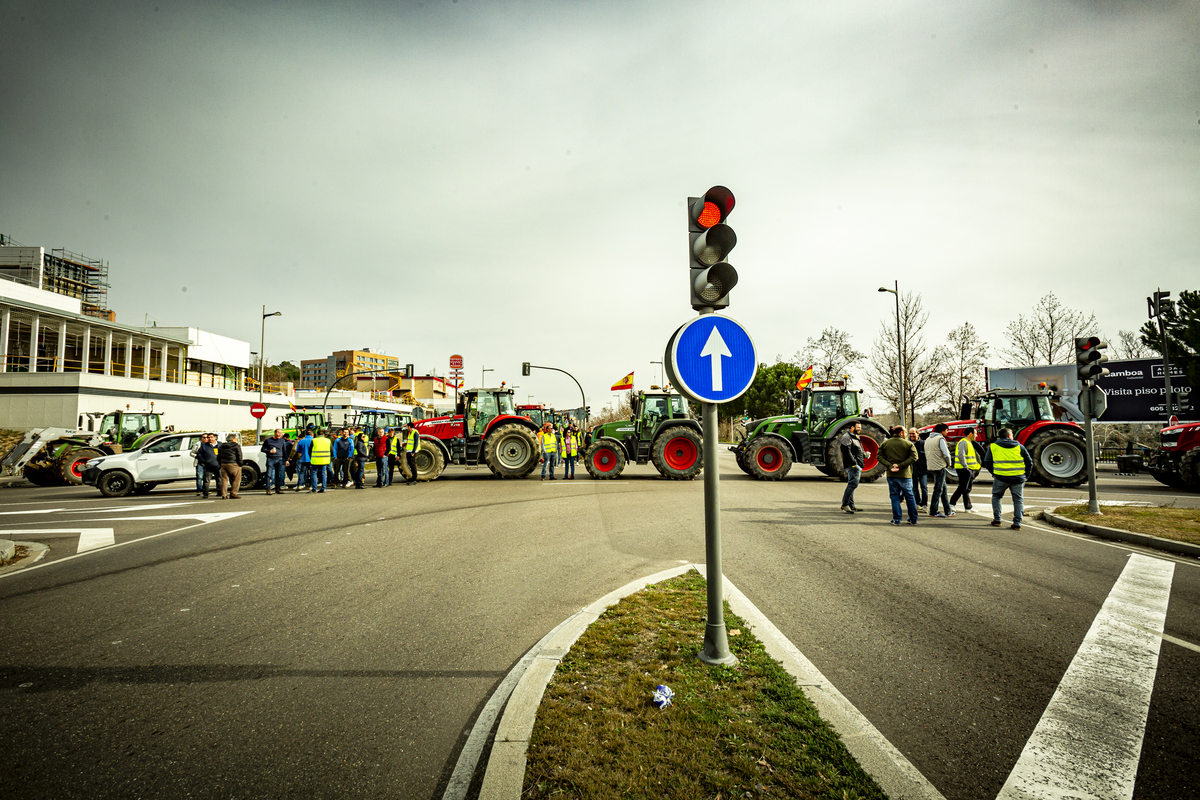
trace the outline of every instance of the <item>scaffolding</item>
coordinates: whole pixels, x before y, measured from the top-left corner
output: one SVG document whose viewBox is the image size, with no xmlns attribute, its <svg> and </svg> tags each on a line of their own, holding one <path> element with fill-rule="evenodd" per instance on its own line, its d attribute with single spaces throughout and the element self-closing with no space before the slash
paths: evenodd
<svg viewBox="0 0 1200 800">
<path fill-rule="evenodd" d="M 63 248 L 56 248 L 47 252 L 44 259 L 42 288 L 81 300 L 83 314 L 112 321 L 114 314 L 107 308 L 108 266 L 106 261 L 99 259 L 91 259 Z"/>
</svg>

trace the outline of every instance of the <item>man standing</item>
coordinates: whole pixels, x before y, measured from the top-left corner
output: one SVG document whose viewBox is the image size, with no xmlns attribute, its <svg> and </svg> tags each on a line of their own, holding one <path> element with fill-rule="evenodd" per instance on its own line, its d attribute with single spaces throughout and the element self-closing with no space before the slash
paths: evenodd
<svg viewBox="0 0 1200 800">
<path fill-rule="evenodd" d="M 888 486 L 892 509 L 891 525 L 900 525 L 902 516 L 901 499 L 905 500 L 909 516 L 909 525 L 918 525 L 918 512 L 912 488 L 911 467 L 917 460 L 916 446 L 905 438 L 905 429 L 903 425 L 897 425 L 890 430 L 890 438 L 883 443 L 878 454 L 879 461 L 887 467 Z"/>
<path fill-rule="evenodd" d="M 976 429 L 971 429 L 956 445 L 955 449 L 954 466 L 959 484 L 950 499 L 952 513 L 961 496 L 966 511 L 972 510 L 972 505 L 970 493 L 975 475 L 980 467 L 976 454 L 974 443 L 976 439 Z"/>
<path fill-rule="evenodd" d="M 206 433 L 201 436 L 200 444 L 191 452 L 197 461 L 198 469 L 202 472 L 199 480 L 203 498 L 209 498 L 209 479 L 212 478 L 218 491 L 220 487 L 219 473 L 220 469 L 216 444 L 216 434 Z"/>
<path fill-rule="evenodd" d="M 402 474 L 407 470 L 406 485 L 413 485 L 417 483 L 416 453 L 420 446 L 420 439 L 419 434 L 411 422 L 406 422 L 403 430 L 402 445 L 403 449 L 404 465 L 402 469 Z"/>
<path fill-rule="evenodd" d="M 240 488 L 242 466 L 242 452 L 237 433 L 229 433 L 225 442 L 218 447 L 218 459 L 220 467 L 219 486 L 219 494 L 222 499 L 240 499 L 238 492 Z"/>
<path fill-rule="evenodd" d="M 332 459 L 332 441 L 326 436 L 324 431 L 320 431 L 312 440 L 310 455 L 310 493 L 324 493 L 326 486 L 326 474 Z"/>
<path fill-rule="evenodd" d="M 272 437 L 263 442 L 261 449 L 266 455 L 266 472 L 265 483 L 267 496 L 273 492 L 280 495 L 284 484 L 285 474 L 284 463 L 292 444 L 283 435 L 282 429 L 276 428 Z"/>
<path fill-rule="evenodd" d="M 296 443 L 293 458 L 297 463 L 297 480 L 295 486 L 295 491 L 302 491 L 310 482 L 311 465 L 310 461 L 312 442 L 312 428 L 307 428 L 302 436 Z"/>
<path fill-rule="evenodd" d="M 845 432 L 839 441 L 842 463 L 846 471 L 847 479 L 847 485 L 842 498 L 841 510 L 846 513 L 854 513 L 860 510 L 854 505 L 854 492 L 859 484 L 865 461 L 865 453 L 860 441 L 861 424 L 856 421 L 847 426 Z"/>
<path fill-rule="evenodd" d="M 551 423 L 546 422 L 537 437 L 541 450 L 542 463 L 541 478 L 545 481 L 547 467 L 549 467 L 549 480 L 555 480 L 554 471 L 557 454 L 557 438 Z"/>
<path fill-rule="evenodd" d="M 928 473 L 933 477 L 930 504 L 930 516 L 943 518 L 955 514 L 950 508 L 946 487 L 947 471 L 951 463 L 950 452 L 943 433 L 950 427 L 945 422 L 935 425 L 934 431 L 927 439 L 925 449 Z M 944 513 L 939 513 L 939 499 Z"/>
<path fill-rule="evenodd" d="M 333 443 L 333 452 L 331 484 L 333 488 L 343 488 L 349 485 L 349 466 L 353 453 L 353 444 L 349 438 L 347 430 L 343 428 L 339 430 L 337 439 Z"/>
<path fill-rule="evenodd" d="M 1013 505 L 1013 524 L 1009 527 L 1013 530 L 1020 530 L 1023 516 L 1023 490 L 1027 475 L 1032 469 L 1033 464 L 1031 456 L 1024 446 L 1013 439 L 1011 429 L 1003 428 L 998 433 L 998 439 L 984 451 L 982 466 L 990 471 L 993 476 L 992 495 L 993 518 L 990 524 L 996 527 L 1001 526 L 1001 499 L 1006 490 L 1011 493 Z"/>
<path fill-rule="evenodd" d="M 356 490 L 365 488 L 364 484 L 365 478 L 365 469 L 370 457 L 370 447 L 365 432 L 358 431 L 356 430 L 354 434 L 354 444 L 355 470 L 354 477 Z"/>
<path fill-rule="evenodd" d="M 913 480 L 914 492 L 918 506 L 922 511 L 926 508 L 928 501 L 928 475 L 927 462 L 925 454 L 925 440 L 921 439 L 917 427 L 908 429 L 908 438 L 916 447 L 918 454 L 918 460 L 913 466 Z"/>
<path fill-rule="evenodd" d="M 390 439 L 383 427 L 377 427 L 373 441 L 373 452 L 375 457 L 377 473 L 375 488 L 382 488 L 389 485 L 388 470 Z"/>
</svg>

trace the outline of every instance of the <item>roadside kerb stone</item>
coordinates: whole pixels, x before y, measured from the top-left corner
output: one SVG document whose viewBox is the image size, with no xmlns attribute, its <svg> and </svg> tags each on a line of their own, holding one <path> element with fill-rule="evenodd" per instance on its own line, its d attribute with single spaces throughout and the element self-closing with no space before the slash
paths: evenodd
<svg viewBox="0 0 1200 800">
<path fill-rule="evenodd" d="M 1200 557 L 1200 545 L 1168 539 L 1151 535 L 1132 532 L 1090 523 L 1081 522 L 1055 514 L 1059 507 L 1042 511 L 1042 519 L 1057 526 L 1107 539 L 1129 543 L 1194 557 Z"/>
<path fill-rule="evenodd" d="M 13 541 L 0 539 L 0 562 L 6 562 L 10 561 L 15 557 L 16 551 L 16 545 Z"/>
</svg>

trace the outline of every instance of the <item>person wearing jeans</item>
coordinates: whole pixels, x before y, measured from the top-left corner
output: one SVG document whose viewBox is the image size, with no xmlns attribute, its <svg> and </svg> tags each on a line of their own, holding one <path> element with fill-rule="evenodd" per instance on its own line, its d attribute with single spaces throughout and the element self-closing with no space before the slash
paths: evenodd
<svg viewBox="0 0 1200 800">
<path fill-rule="evenodd" d="M 842 497 L 841 510 L 847 513 L 854 513 L 858 510 L 854 503 L 854 492 L 859 484 L 865 461 L 865 453 L 862 447 L 860 438 L 861 424 L 854 421 L 848 425 L 845 432 L 839 440 L 842 463 L 846 471 L 847 485 Z"/>
<path fill-rule="evenodd" d="M 933 478 L 929 511 L 931 517 L 946 517 L 955 513 L 950 509 L 948 494 L 946 488 L 947 471 L 951 463 L 950 453 L 944 435 L 949 426 L 945 423 L 938 423 L 926 441 L 925 450 L 928 472 Z M 938 512 L 940 500 L 943 511 Z"/>
<path fill-rule="evenodd" d="M 929 500 L 927 463 L 924 450 L 925 440 L 921 439 L 918 430 L 914 428 L 908 428 L 908 440 L 914 443 L 918 453 L 918 460 L 913 466 L 913 486 L 917 504 L 919 508 L 926 509 Z"/>
<path fill-rule="evenodd" d="M 907 506 L 910 526 L 918 524 L 918 512 L 912 488 L 911 467 L 917 460 L 916 446 L 906 438 L 904 426 L 898 425 L 891 429 L 890 436 L 880 448 L 878 456 L 880 462 L 885 465 L 892 508 L 892 525 L 900 525 L 902 520 L 901 499 Z"/>
<path fill-rule="evenodd" d="M 1031 456 L 1023 445 L 1013 440 L 1011 429 L 1005 428 L 998 431 L 998 439 L 984 451 L 982 466 L 993 474 L 992 499 L 993 518 L 990 524 L 995 527 L 1001 526 L 1001 500 L 1006 490 L 1011 494 L 1013 506 L 1013 522 L 1010 528 L 1014 530 L 1020 530 L 1023 517 L 1023 490 L 1027 475 L 1032 469 L 1033 464 Z"/>
<path fill-rule="evenodd" d="M 973 510 L 970 493 L 972 487 L 975 474 L 980 468 L 974 447 L 976 432 L 973 428 L 957 443 L 955 449 L 954 466 L 958 480 L 958 485 L 950 500 L 952 511 L 955 507 L 959 499 L 963 499 L 964 507 L 967 511 Z"/>
<path fill-rule="evenodd" d="M 388 486 L 388 474 L 390 439 L 383 427 L 379 427 L 372 442 L 377 471 L 375 488 L 380 488 Z"/>
<path fill-rule="evenodd" d="M 263 442 L 261 449 L 266 455 L 266 471 L 265 478 L 266 492 L 269 496 L 273 492 L 277 494 L 282 493 L 285 481 L 285 462 L 291 444 L 283 435 L 282 429 L 275 429 L 274 435 Z"/>
</svg>

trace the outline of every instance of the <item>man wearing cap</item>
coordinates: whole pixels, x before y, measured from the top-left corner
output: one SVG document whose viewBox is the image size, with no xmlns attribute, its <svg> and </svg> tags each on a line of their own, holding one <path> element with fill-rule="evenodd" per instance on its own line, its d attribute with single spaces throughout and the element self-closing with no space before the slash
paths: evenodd
<svg viewBox="0 0 1200 800">
<path fill-rule="evenodd" d="M 401 446 L 405 467 L 401 471 L 406 474 L 406 485 L 412 485 L 417 483 L 416 451 L 420 448 L 420 435 L 410 420 L 403 425 L 400 448 Z"/>
</svg>

